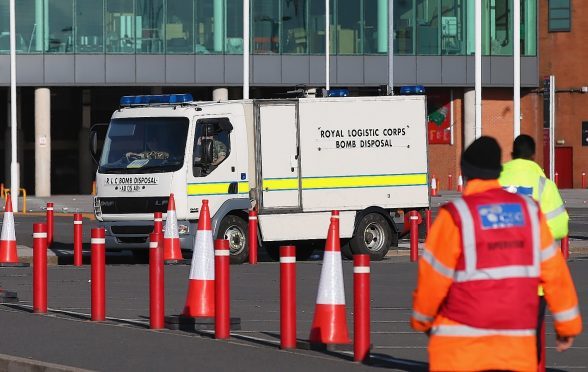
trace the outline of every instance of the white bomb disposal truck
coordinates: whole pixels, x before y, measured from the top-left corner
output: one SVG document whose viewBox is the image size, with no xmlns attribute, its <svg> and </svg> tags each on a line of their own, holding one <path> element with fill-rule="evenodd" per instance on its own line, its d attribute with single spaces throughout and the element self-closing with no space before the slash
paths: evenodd
<svg viewBox="0 0 588 372">
<path fill-rule="evenodd" d="M 174 193 L 182 249 L 192 249 L 202 199 L 209 199 L 214 237 L 229 239 L 232 263 L 244 262 L 248 256 L 248 209 L 255 207 L 259 215 L 258 240 L 273 258 L 278 257 L 278 247 L 284 242 L 297 242 L 299 259 L 310 256 L 314 247 L 324 244 L 332 210 L 340 210 L 340 231 L 344 254 L 368 253 L 376 260 L 384 257 L 390 246 L 397 245 L 398 233 L 394 220 L 400 210 L 420 209 L 429 207 L 426 123 L 426 102 L 424 96 L 341 97 L 197 102 L 189 95 L 161 95 L 157 96 L 125 96 L 108 124 L 94 125 L 89 136 L 92 154 L 98 165 L 96 177 L 95 217 L 106 230 L 107 249 L 146 249 L 155 211 L 166 213 L 169 194 Z"/>
</svg>

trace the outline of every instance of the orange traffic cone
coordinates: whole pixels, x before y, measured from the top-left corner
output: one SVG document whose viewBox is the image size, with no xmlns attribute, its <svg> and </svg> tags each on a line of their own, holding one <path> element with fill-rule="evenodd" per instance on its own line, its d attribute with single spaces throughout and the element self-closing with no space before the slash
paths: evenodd
<svg viewBox="0 0 588 372">
<path fill-rule="evenodd" d="M 431 196 L 437 196 L 437 181 L 435 175 L 433 175 L 431 179 Z"/>
<path fill-rule="evenodd" d="M 27 267 L 29 264 L 19 262 L 17 251 L 17 247 L 15 233 L 15 227 L 14 218 L 10 194 L 8 194 L 5 204 L 5 209 L 0 240 L 0 267 Z"/>
<path fill-rule="evenodd" d="M 333 210 L 325 249 L 314 316 L 309 339 L 311 344 L 346 344 L 350 343 L 346 319 L 345 299 L 342 268 L 342 261 L 340 249 L 339 230 L 339 212 Z"/>
<path fill-rule="evenodd" d="M 214 317 L 215 313 L 215 283 L 214 260 L 214 251 L 210 215 L 208 204 L 208 200 L 203 200 L 198 223 L 198 230 L 196 236 L 192 259 L 189 281 L 189 288 L 185 306 L 182 315 L 185 317 Z"/>
<path fill-rule="evenodd" d="M 182 258 L 176 212 L 175 202 L 173 193 L 171 193 L 169 198 L 164 237 L 164 264 L 178 264 L 187 262 Z"/>
</svg>

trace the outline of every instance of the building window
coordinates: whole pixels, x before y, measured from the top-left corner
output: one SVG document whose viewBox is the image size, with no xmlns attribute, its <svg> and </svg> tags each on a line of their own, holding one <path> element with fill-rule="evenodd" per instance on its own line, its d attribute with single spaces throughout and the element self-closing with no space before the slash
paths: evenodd
<svg viewBox="0 0 588 372">
<path fill-rule="evenodd" d="M 134 6 L 133 0 L 107 0 L 105 15 L 105 27 L 106 49 L 106 53 L 135 53 L 135 39 Z"/>
<path fill-rule="evenodd" d="M 194 15 L 193 2 L 187 2 L 184 0 L 167 0 L 167 7 L 165 29 L 166 51 L 169 54 L 191 54 L 194 50 L 193 34 L 194 22 Z"/>
<path fill-rule="evenodd" d="M 549 0 L 549 4 L 548 25 L 549 32 L 569 32 L 571 29 L 571 13 L 570 0 Z"/>
<path fill-rule="evenodd" d="M 104 4 L 103 0 L 77 0 L 75 8 L 75 20 L 76 20 L 74 32 L 75 38 L 75 48 L 77 53 L 104 53 L 104 49 L 103 36 L 104 32 L 103 28 L 104 22 Z"/>
<path fill-rule="evenodd" d="M 163 54 L 163 42 L 164 38 L 163 21 L 164 9 L 163 0 L 151 0 L 149 1 L 136 2 L 135 20 L 136 30 L 136 52 L 146 54 Z"/>
<path fill-rule="evenodd" d="M 44 49 L 49 53 L 73 53 L 73 13 L 74 5 L 72 0 L 49 0 L 46 4 L 44 19 L 45 27 L 48 34 L 46 37 L 47 43 Z"/>
<path fill-rule="evenodd" d="M 282 30 L 281 37 L 282 53 L 287 54 L 306 54 L 308 50 L 308 46 L 307 5 L 308 7 L 307 0 L 281 0 L 282 14 Z"/>
</svg>

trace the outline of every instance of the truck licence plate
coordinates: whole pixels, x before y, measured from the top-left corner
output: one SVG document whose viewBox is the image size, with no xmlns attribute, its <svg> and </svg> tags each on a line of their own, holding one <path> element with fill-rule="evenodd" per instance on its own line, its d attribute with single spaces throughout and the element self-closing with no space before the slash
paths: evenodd
<svg viewBox="0 0 588 372">
<path fill-rule="evenodd" d="M 123 177 L 106 177 L 104 181 L 104 186 L 112 186 L 115 190 L 123 192 L 137 192 L 145 189 L 146 186 L 154 186 L 159 184 L 159 177 L 151 176 L 127 176 Z"/>
</svg>

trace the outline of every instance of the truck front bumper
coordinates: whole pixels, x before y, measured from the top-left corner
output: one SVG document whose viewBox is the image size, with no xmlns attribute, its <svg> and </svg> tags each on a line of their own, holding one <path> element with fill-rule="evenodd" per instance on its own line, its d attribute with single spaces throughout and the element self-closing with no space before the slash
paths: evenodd
<svg viewBox="0 0 588 372">
<path fill-rule="evenodd" d="M 105 229 L 105 241 L 106 249 L 113 250 L 123 250 L 148 249 L 149 243 L 149 235 L 153 229 L 153 221 L 105 221 L 98 224 Z M 196 231 L 196 226 L 188 221 L 179 220 L 177 225 L 187 227 L 187 231 L 179 235 L 181 248 L 185 250 L 192 250 Z"/>
</svg>

